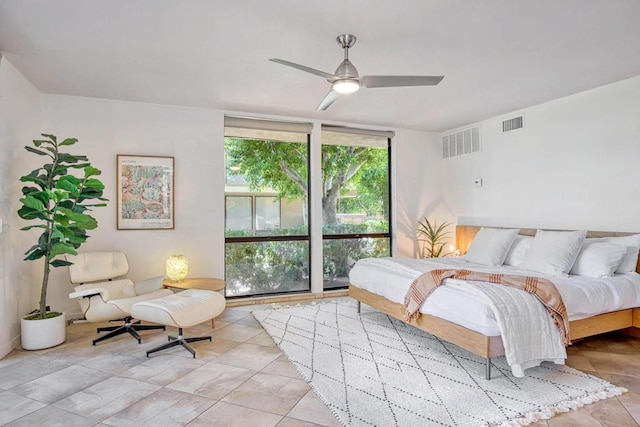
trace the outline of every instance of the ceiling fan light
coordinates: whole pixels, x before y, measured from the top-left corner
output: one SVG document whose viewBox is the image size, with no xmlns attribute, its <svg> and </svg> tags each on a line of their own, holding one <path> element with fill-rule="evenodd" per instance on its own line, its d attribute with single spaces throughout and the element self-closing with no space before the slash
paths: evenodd
<svg viewBox="0 0 640 427">
<path fill-rule="evenodd" d="M 332 87 L 335 92 L 342 94 L 347 94 L 355 92 L 359 90 L 360 86 L 358 80 L 348 79 L 339 80 L 333 83 Z"/>
</svg>

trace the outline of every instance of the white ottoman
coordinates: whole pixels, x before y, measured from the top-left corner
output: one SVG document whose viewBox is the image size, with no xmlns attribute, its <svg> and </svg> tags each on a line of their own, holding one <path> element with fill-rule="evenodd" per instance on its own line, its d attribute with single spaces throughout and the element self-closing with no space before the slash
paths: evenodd
<svg viewBox="0 0 640 427">
<path fill-rule="evenodd" d="M 192 326 L 214 318 L 223 312 L 226 305 L 225 298 L 218 292 L 194 289 L 180 292 L 166 297 L 144 301 L 134 304 L 131 308 L 131 316 L 138 319 L 170 326 L 178 327 L 178 337 L 169 336 L 169 343 L 155 348 L 146 352 L 147 356 L 152 353 L 176 346 L 181 345 L 196 357 L 196 353 L 187 343 L 195 341 L 207 340 L 211 341 L 211 336 L 187 338 L 183 337 L 183 328 Z"/>
</svg>

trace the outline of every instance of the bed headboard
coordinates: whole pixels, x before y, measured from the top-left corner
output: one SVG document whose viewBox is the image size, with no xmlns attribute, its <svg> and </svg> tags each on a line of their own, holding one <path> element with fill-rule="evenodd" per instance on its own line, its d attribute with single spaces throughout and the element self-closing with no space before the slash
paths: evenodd
<svg viewBox="0 0 640 427">
<path fill-rule="evenodd" d="M 456 246 L 464 255 L 472 241 L 482 226 L 460 225 L 456 225 Z M 610 232 L 588 231 L 587 238 L 610 237 L 619 237 L 640 233 L 626 232 Z M 535 228 L 521 228 L 519 234 L 529 236 L 535 236 L 537 229 Z M 636 272 L 640 273 L 640 255 L 636 267 Z M 491 228 L 517 228 L 515 227 L 495 227 L 491 226 Z M 554 231 L 569 231 L 567 230 L 551 230 Z"/>
</svg>

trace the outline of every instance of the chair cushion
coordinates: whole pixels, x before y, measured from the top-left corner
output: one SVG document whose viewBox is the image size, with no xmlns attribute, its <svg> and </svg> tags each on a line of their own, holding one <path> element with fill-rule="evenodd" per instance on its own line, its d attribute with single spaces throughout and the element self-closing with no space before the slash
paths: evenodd
<svg viewBox="0 0 640 427">
<path fill-rule="evenodd" d="M 129 265 L 125 254 L 121 252 L 109 251 L 104 251 L 100 252 L 90 252 L 80 253 L 75 256 L 65 255 L 65 259 L 73 263 L 69 268 L 70 277 L 72 283 L 82 283 L 99 281 L 111 279 L 122 276 L 128 273 L 129 269 Z"/>
<path fill-rule="evenodd" d="M 226 305 L 226 299 L 218 292 L 194 289 L 191 289 L 161 298 L 136 303 L 131 308 L 131 315 L 137 319 L 177 327 L 187 327 L 198 324 L 211 319 L 222 313 Z"/>
<path fill-rule="evenodd" d="M 131 313 L 131 309 L 134 304 L 144 301 L 160 298 L 167 297 L 173 294 L 171 290 L 167 289 L 162 289 L 141 295 L 118 299 L 114 299 L 107 302 L 114 305 L 115 305 L 121 310 L 127 313 Z"/>
<path fill-rule="evenodd" d="M 135 287 L 135 291 L 137 295 L 140 295 L 155 291 L 163 288 L 163 284 L 164 276 L 158 276 L 153 278 L 147 279 L 136 283 L 134 287 Z"/>
</svg>

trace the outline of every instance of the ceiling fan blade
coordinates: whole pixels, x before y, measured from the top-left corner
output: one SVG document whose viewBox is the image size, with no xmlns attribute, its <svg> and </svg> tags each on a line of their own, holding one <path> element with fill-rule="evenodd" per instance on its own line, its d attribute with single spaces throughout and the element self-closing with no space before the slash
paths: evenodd
<svg viewBox="0 0 640 427">
<path fill-rule="evenodd" d="M 330 90 L 318 106 L 316 110 L 317 111 L 323 111 L 327 109 L 338 97 L 338 93 L 332 90 Z"/>
<path fill-rule="evenodd" d="M 329 81 L 333 81 L 336 77 L 332 74 L 328 73 L 298 64 L 284 60 L 279 59 L 275 58 L 271 58 L 270 61 L 301 70 L 327 79 Z"/>
<path fill-rule="evenodd" d="M 445 76 L 384 76 L 380 75 L 378 76 L 374 75 L 372 76 L 364 76 L 360 78 L 360 82 L 361 86 L 368 88 L 390 87 L 413 86 L 426 86 L 437 85 Z"/>
</svg>

